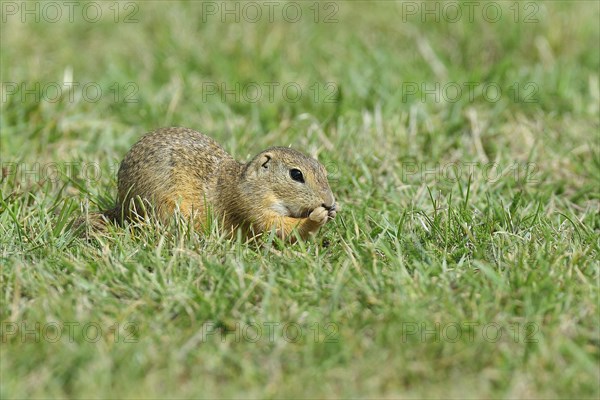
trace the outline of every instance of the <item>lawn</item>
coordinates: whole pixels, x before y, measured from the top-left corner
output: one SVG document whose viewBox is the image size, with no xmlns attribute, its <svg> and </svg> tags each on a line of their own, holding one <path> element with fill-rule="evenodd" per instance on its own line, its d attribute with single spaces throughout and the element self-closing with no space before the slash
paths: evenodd
<svg viewBox="0 0 600 400">
<path fill-rule="evenodd" d="M 334 1 L 330 2 L 2 2 L 1 6 L 0 231 L 0 398 L 598 398 L 600 394 L 599 268 L 600 236 L 600 26 L 600 3 L 595 1 L 453 2 Z M 150 223 L 138 228 L 110 226 L 107 234 L 86 240 L 75 233 L 72 222 L 83 214 L 110 207 L 116 194 L 116 174 L 120 160 L 141 134 L 161 126 L 186 126 L 211 135 L 239 160 L 246 160 L 268 146 L 287 145 L 320 158 L 342 210 L 312 241 L 285 246 L 269 237 L 258 244 L 224 238 L 214 227 L 198 233 L 182 222 L 165 225 Z"/>
</svg>

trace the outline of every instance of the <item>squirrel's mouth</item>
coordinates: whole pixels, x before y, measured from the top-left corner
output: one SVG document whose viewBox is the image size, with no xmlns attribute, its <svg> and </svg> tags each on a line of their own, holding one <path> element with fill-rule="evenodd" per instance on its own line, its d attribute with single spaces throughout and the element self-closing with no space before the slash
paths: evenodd
<svg viewBox="0 0 600 400">
<path fill-rule="evenodd" d="M 300 214 L 299 218 L 308 218 L 311 213 L 314 210 L 310 210 L 309 209 L 302 211 Z"/>
<path fill-rule="evenodd" d="M 279 215 L 294 218 L 307 218 L 313 210 L 305 208 L 292 208 L 283 204 L 279 202 L 272 205 L 272 209 L 278 213 Z"/>
<path fill-rule="evenodd" d="M 289 207 L 286 207 L 288 212 L 288 216 L 294 218 L 307 218 L 310 214 L 313 211 L 309 209 L 303 209 L 296 211 L 291 210 Z"/>
</svg>

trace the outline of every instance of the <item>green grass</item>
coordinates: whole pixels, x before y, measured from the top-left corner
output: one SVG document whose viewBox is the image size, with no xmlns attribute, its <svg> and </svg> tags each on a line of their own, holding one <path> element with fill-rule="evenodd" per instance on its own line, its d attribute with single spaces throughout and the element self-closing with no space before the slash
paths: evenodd
<svg viewBox="0 0 600 400">
<path fill-rule="evenodd" d="M 521 2 L 517 23 L 511 2 L 495 2 L 503 10 L 502 22 L 487 22 L 476 7 L 474 21 L 422 21 L 393 2 L 338 2 L 335 23 L 314 22 L 313 2 L 302 3 L 303 17 L 296 23 L 284 21 L 279 6 L 271 23 L 265 13 L 259 22 L 222 23 L 219 16 L 203 15 L 203 3 L 140 2 L 134 23 L 122 22 L 131 9 L 122 4 L 116 24 L 110 2 L 101 3 L 103 19 L 90 24 L 75 10 L 74 21 L 44 22 L 6 14 L 1 27 L 1 144 L 0 263 L 1 301 L 0 398 L 57 397 L 174 397 L 565 398 L 596 398 L 600 395 L 599 270 L 600 93 L 599 2 Z M 107 235 L 88 242 L 77 237 L 69 224 L 82 213 L 110 206 L 116 191 L 116 169 L 125 152 L 146 130 L 173 125 L 191 127 L 213 136 L 241 161 L 271 145 L 288 145 L 318 156 L 330 172 L 330 184 L 343 209 L 314 241 L 283 247 L 268 240 L 259 246 L 222 238 L 214 227 L 207 233 L 190 231 L 185 224 L 128 229 L 112 227 Z M 250 83 L 298 84 L 304 95 L 294 103 L 276 88 L 272 101 L 264 92 L 259 102 L 247 101 L 253 94 L 242 90 Z M 35 96 L 35 83 L 53 99 L 52 84 L 70 77 L 80 85 L 53 101 Z M 408 92 L 412 88 L 465 88 L 468 82 L 478 83 L 471 97 L 448 92 L 436 102 L 434 94 Z M 103 89 L 97 103 L 83 97 L 82 86 L 91 81 Z M 241 96 L 210 94 L 208 84 L 222 85 Z M 319 20 L 334 9 L 321 2 Z M 481 87 L 501 87 L 499 99 Z M 538 22 L 525 23 L 524 18 L 533 10 Z"/>
</svg>

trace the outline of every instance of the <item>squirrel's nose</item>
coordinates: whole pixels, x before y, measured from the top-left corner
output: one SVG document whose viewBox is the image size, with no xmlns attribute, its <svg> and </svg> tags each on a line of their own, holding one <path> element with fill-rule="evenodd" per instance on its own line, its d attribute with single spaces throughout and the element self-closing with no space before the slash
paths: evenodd
<svg viewBox="0 0 600 400">
<path fill-rule="evenodd" d="M 334 199 L 333 195 L 328 195 L 330 196 L 326 196 L 326 200 L 322 203 L 322 207 L 323 207 L 328 210 L 334 210 L 336 207 L 335 199 Z"/>
<path fill-rule="evenodd" d="M 333 207 L 335 206 L 335 199 L 332 193 L 330 192 L 323 194 L 322 199 L 323 200 L 322 207 L 323 207 L 329 210 Z"/>
</svg>

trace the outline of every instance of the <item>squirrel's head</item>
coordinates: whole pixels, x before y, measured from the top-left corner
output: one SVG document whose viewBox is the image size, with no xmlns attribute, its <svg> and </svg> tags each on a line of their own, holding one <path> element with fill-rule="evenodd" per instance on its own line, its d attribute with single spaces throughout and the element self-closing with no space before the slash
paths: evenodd
<svg viewBox="0 0 600 400">
<path fill-rule="evenodd" d="M 315 209 L 321 206 L 329 210 L 335 210 L 336 205 L 334 196 L 329 185 L 325 168 L 318 161 L 290 148 L 280 147 L 272 147 L 258 154 L 247 164 L 244 170 L 244 179 L 248 185 L 256 189 L 261 188 L 262 200 L 270 204 L 271 209 L 282 215 L 297 218 L 306 217 Z"/>
</svg>

